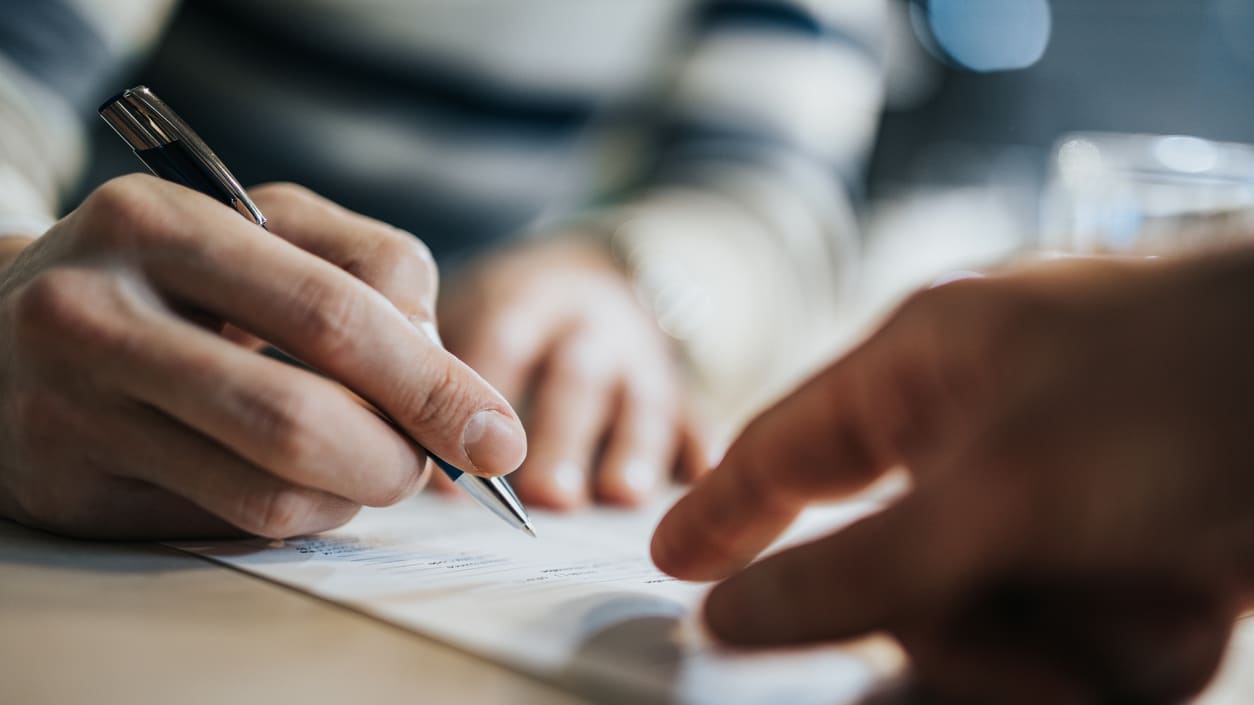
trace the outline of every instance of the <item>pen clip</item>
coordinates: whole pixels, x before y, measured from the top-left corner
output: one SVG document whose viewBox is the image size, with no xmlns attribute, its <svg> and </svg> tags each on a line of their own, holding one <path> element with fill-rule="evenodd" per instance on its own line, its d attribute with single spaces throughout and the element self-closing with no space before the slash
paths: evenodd
<svg viewBox="0 0 1254 705">
<path fill-rule="evenodd" d="M 147 87 L 140 85 L 126 90 L 103 104 L 99 110 L 102 117 L 136 152 L 165 147 L 176 143 L 181 144 L 200 169 L 219 186 L 229 198 L 231 206 L 249 220 L 264 227 L 266 220 L 258 208 L 249 197 L 240 183 L 217 156 L 191 128 Z"/>
</svg>

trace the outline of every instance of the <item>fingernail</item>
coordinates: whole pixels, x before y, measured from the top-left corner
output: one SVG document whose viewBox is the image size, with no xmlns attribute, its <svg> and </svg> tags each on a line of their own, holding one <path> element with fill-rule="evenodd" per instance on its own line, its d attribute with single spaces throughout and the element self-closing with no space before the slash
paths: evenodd
<svg viewBox="0 0 1254 705">
<path fill-rule="evenodd" d="M 625 487 L 637 496 L 646 496 L 655 489 L 659 478 L 659 474 L 655 466 L 643 460 L 630 460 L 623 466 L 621 478 Z"/>
<path fill-rule="evenodd" d="M 550 477 L 553 489 L 567 499 L 572 500 L 578 500 L 586 491 L 586 475 L 583 469 L 576 463 L 567 461 L 559 463 L 554 467 Z"/>
<path fill-rule="evenodd" d="M 463 450 L 470 461 L 479 471 L 494 474 L 503 474 L 513 471 L 521 464 L 526 452 L 526 437 L 520 424 L 498 412 L 490 410 L 479 411 L 467 424 L 462 435 Z"/>
</svg>

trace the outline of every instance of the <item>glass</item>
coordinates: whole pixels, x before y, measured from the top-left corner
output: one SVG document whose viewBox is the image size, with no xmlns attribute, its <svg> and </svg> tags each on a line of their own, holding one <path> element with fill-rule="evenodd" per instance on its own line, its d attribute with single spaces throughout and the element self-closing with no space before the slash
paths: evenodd
<svg viewBox="0 0 1254 705">
<path fill-rule="evenodd" d="M 1049 179 L 1042 210 L 1042 244 L 1046 250 L 1083 254 L 1166 255 L 1222 245 L 1254 236 L 1254 145 L 1215 142 L 1187 136 L 1165 136 L 1107 133 L 1072 133 L 1061 138 L 1053 148 Z"/>
</svg>

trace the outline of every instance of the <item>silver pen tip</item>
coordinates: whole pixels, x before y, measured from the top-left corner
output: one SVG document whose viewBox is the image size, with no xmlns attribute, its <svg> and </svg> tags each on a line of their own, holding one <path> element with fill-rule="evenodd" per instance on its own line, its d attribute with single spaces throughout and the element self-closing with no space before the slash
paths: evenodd
<svg viewBox="0 0 1254 705">
<path fill-rule="evenodd" d="M 528 523 L 523 525 L 522 529 L 530 536 L 533 538 L 538 538 L 534 530 L 531 525 Z"/>
</svg>

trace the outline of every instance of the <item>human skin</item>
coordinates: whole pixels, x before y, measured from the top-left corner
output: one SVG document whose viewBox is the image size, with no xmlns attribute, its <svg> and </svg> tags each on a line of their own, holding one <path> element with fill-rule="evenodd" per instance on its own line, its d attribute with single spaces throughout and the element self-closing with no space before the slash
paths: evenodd
<svg viewBox="0 0 1254 705">
<path fill-rule="evenodd" d="M 101 538 L 135 538 L 253 534 L 280 538 L 330 529 L 349 520 L 362 505 L 387 506 L 417 491 L 428 477 L 425 448 L 467 471 L 492 477 L 513 471 L 526 454 L 523 426 L 506 400 L 471 369 L 441 348 L 434 333 L 438 275 L 429 251 L 411 235 L 335 206 L 304 189 L 279 183 L 251 191 L 269 221 L 269 234 L 203 194 L 142 174 L 109 181 L 34 243 L 6 238 L 0 248 L 19 253 L 0 274 L 0 515 L 65 534 Z M 323 373 L 316 374 L 255 353 L 264 340 Z M 391 418 L 391 425 L 360 403 L 365 398 Z"/>
<path fill-rule="evenodd" d="M 639 302 L 624 272 L 603 249 L 574 234 L 531 242 L 486 255 L 449 286 L 441 299 L 440 326 L 449 349 L 478 371 L 522 411 L 530 445 L 528 459 L 510 480 L 523 501 L 538 506 L 568 510 L 592 501 L 629 506 L 646 501 L 675 478 L 687 481 L 706 467 L 703 435 L 685 400 L 683 381 L 668 340 Z"/>
<path fill-rule="evenodd" d="M 763 646 L 844 639 L 884 629 L 904 645 L 921 689 L 965 702 L 1035 704 L 1177 701 L 1200 690 L 1216 670 L 1236 614 L 1250 607 L 1254 511 L 1254 250 L 1246 249 L 1169 262 L 1071 261 L 941 286 L 915 295 L 864 343 L 748 425 L 721 463 L 666 515 L 652 540 L 653 557 L 664 572 L 692 580 L 718 580 L 703 609 L 715 636 L 733 644 Z M 850 496 L 898 466 L 907 469 L 911 488 L 888 508 L 822 539 L 751 562 L 811 502 Z"/>
</svg>

